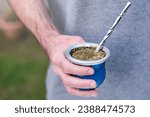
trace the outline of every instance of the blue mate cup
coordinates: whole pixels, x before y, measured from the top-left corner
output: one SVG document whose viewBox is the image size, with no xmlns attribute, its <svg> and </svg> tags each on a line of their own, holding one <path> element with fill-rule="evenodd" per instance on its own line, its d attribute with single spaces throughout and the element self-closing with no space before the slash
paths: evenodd
<svg viewBox="0 0 150 117">
<path fill-rule="evenodd" d="M 79 44 L 76 44 L 69 47 L 65 52 L 65 57 L 71 62 L 78 65 L 83 66 L 89 66 L 93 68 L 94 69 L 94 73 L 93 75 L 83 76 L 75 76 L 83 79 L 91 79 L 96 81 L 97 86 L 96 88 L 97 88 L 102 84 L 104 80 L 106 75 L 105 64 L 106 60 L 109 58 L 110 54 L 110 52 L 108 48 L 104 47 L 103 46 L 103 50 L 105 53 L 106 54 L 104 58 L 97 60 L 91 60 L 87 61 L 79 60 L 71 56 L 71 51 L 76 48 L 81 47 L 88 47 L 93 46 L 98 47 L 98 44 L 94 43 L 83 43 Z M 81 88 L 81 90 L 91 90 L 96 89 L 94 88 Z"/>
</svg>

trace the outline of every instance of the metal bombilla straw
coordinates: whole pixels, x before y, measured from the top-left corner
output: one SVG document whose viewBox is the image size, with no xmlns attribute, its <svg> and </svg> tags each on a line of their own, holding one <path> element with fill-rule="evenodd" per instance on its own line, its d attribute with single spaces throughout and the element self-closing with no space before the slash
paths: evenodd
<svg viewBox="0 0 150 117">
<path fill-rule="evenodd" d="M 123 16 L 124 14 L 130 6 L 132 4 L 129 2 L 127 2 L 126 6 L 124 8 L 121 12 L 120 14 L 116 19 L 114 23 L 110 29 L 109 29 L 107 33 L 102 40 L 99 45 L 96 49 L 95 52 L 98 52 L 101 48 L 102 50 L 102 46 L 103 47 L 105 42 L 111 34 L 114 29 L 119 22 Z"/>
</svg>

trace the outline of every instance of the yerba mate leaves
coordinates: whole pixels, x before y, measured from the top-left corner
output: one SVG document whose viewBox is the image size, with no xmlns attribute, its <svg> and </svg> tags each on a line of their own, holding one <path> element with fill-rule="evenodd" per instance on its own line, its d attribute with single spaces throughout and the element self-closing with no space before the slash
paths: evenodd
<svg viewBox="0 0 150 117">
<path fill-rule="evenodd" d="M 104 58 L 106 54 L 103 50 L 101 50 L 97 52 L 95 52 L 96 48 L 95 46 L 92 46 L 88 47 L 81 47 L 73 49 L 70 54 L 73 56 L 71 57 L 73 57 L 80 60 L 86 60 L 87 61 L 88 60 L 93 61 L 94 60 L 98 60 Z"/>
</svg>

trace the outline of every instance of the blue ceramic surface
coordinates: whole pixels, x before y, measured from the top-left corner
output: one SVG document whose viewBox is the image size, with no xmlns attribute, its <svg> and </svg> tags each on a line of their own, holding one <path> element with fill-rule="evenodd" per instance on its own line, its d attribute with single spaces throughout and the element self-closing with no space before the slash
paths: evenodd
<svg viewBox="0 0 150 117">
<path fill-rule="evenodd" d="M 100 86 L 103 82 L 105 78 L 106 73 L 105 66 L 105 62 L 97 65 L 91 66 L 94 70 L 94 74 L 89 76 L 76 76 L 83 79 L 91 79 L 96 81 L 97 87 L 96 88 Z M 81 90 L 92 90 L 95 88 L 81 88 Z"/>
</svg>

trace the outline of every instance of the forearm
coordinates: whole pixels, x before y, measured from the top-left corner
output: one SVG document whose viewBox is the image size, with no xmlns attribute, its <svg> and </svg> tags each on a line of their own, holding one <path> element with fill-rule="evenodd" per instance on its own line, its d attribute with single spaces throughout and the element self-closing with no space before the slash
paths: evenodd
<svg viewBox="0 0 150 117">
<path fill-rule="evenodd" d="M 9 0 L 9 2 L 13 9 L 16 13 L 18 16 L 22 21 L 30 30 L 37 38 L 39 42 L 46 51 L 48 51 L 48 48 L 52 47 L 57 40 L 52 40 L 51 36 L 52 37 L 58 35 L 60 35 L 59 34 L 56 29 L 52 23 L 48 13 L 45 7 L 43 0 Z"/>
</svg>

